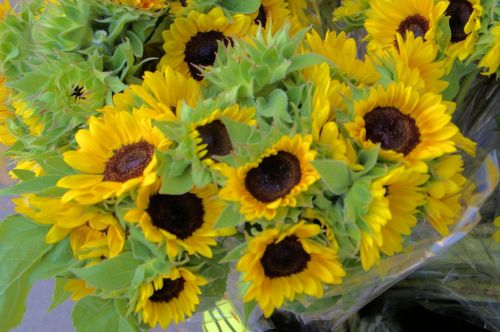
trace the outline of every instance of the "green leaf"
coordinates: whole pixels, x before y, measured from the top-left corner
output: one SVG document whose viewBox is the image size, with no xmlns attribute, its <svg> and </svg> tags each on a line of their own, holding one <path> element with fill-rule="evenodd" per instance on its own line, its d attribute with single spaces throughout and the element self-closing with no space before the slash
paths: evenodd
<svg viewBox="0 0 500 332">
<path fill-rule="evenodd" d="M 305 54 L 296 56 L 291 59 L 291 64 L 289 68 L 288 69 L 289 72 L 292 72 L 302 70 L 308 67 L 326 62 L 327 62 L 331 61 L 321 55 L 310 53 L 312 54 Z"/>
<path fill-rule="evenodd" d="M 46 190 L 50 188 L 55 186 L 57 182 L 61 177 L 59 176 L 40 176 L 42 177 L 37 177 L 27 181 L 16 184 L 12 186 L 0 189 L 0 196 L 9 196 L 22 194 L 29 193 L 38 193 Z"/>
<path fill-rule="evenodd" d="M 235 121 L 224 116 L 223 121 L 227 131 L 233 144 L 244 144 L 248 142 L 251 136 L 252 132 L 252 127 L 239 121 Z"/>
<path fill-rule="evenodd" d="M 249 14 L 251 14 L 259 10 L 260 4 L 261 6 L 261 1 L 259 0 L 247 0 L 243 1 L 239 0 L 222 0 L 221 2 L 221 6 L 226 9 L 234 13 Z"/>
<path fill-rule="evenodd" d="M 34 224 L 23 217 L 18 215 L 14 215 L 9 217 L 0 224 L 0 315 L 0 330 L 4 331 L 16 326 L 21 322 L 23 314 L 25 310 L 25 301 L 31 287 L 29 275 L 32 270 L 40 261 L 45 254 L 50 250 L 51 246 L 45 243 L 45 236 L 47 232 L 47 227 Z"/>
<path fill-rule="evenodd" d="M 31 72 L 26 75 L 22 78 L 9 84 L 13 88 L 28 95 L 35 95 L 41 88 L 47 84 L 48 80 L 47 74 L 43 73 L 35 73 Z"/>
<path fill-rule="evenodd" d="M 345 162 L 336 160 L 314 160 L 313 164 L 317 171 L 320 173 L 321 179 L 325 184 L 328 189 L 335 194 L 339 195 L 345 193 L 348 189 L 351 182 L 349 168 Z"/>
<path fill-rule="evenodd" d="M 281 89 L 276 89 L 271 92 L 269 96 L 268 101 L 261 97 L 257 99 L 257 109 L 259 113 L 263 116 L 273 118 L 271 117 L 279 116 L 279 114 L 283 112 L 287 112 L 287 108 L 288 98 L 287 94 Z"/>
<path fill-rule="evenodd" d="M 135 271 L 142 262 L 133 257 L 133 252 L 127 252 L 115 257 L 104 261 L 100 263 L 86 268 L 72 269 L 71 270 L 75 275 L 84 280 L 90 285 L 99 288 L 107 290 L 120 290 L 128 287 L 134 277 Z"/>
<path fill-rule="evenodd" d="M 17 177 L 19 179 L 24 182 L 32 179 L 35 178 L 35 174 L 33 171 L 21 169 L 13 169 L 12 171 Z"/>
<path fill-rule="evenodd" d="M 242 216 L 239 212 L 234 209 L 234 205 L 232 204 L 228 204 L 224 210 L 220 215 L 213 229 L 217 229 L 229 227 L 235 227 L 244 221 Z"/>
<path fill-rule="evenodd" d="M 120 316 L 117 311 L 113 300 L 109 299 L 105 300 L 97 297 L 87 296 L 77 302 L 73 310 L 72 316 L 73 324 L 77 332 L 113 331 L 130 331 L 128 330 L 120 330 Z"/>
<path fill-rule="evenodd" d="M 127 300 L 117 299 L 115 301 L 115 307 L 120 318 L 119 323 L 119 331 L 128 332 L 140 331 L 140 330 L 136 321 L 133 317 L 132 315 L 128 315 L 129 307 L 128 309 Z"/>
<path fill-rule="evenodd" d="M 250 301 L 243 304 L 244 323 L 246 325 L 247 325 L 250 318 L 250 316 L 254 310 L 257 304 L 255 301 Z"/>
<path fill-rule="evenodd" d="M 65 175 L 74 174 L 75 170 L 65 163 L 63 159 L 62 155 L 56 155 L 56 156 L 38 159 L 37 161 L 46 173 L 50 174 L 59 175 Z"/>
<path fill-rule="evenodd" d="M 222 263 L 226 263 L 238 260 L 242 257 L 242 251 L 246 250 L 248 243 L 245 242 L 240 244 L 234 248 L 222 258 L 219 262 Z"/>
<path fill-rule="evenodd" d="M 191 168 L 187 168 L 181 175 L 173 177 L 164 176 L 160 190 L 159 189 L 160 194 L 178 195 L 183 194 L 187 192 L 192 189 L 193 185 L 193 180 L 191 174 Z"/>
<path fill-rule="evenodd" d="M 49 306 L 48 312 L 50 312 L 63 303 L 70 297 L 71 293 L 71 292 L 65 290 L 64 287 L 67 281 L 67 279 L 61 278 L 56 278 L 55 281 L 55 285 L 53 295 L 52 295 L 50 307 Z"/>
<path fill-rule="evenodd" d="M 30 280 L 33 281 L 44 279 L 49 279 L 61 274 L 67 273 L 68 270 L 83 264 L 74 258 L 70 244 L 69 238 L 66 238 L 58 243 L 44 256 L 33 270 L 30 276 Z"/>
</svg>

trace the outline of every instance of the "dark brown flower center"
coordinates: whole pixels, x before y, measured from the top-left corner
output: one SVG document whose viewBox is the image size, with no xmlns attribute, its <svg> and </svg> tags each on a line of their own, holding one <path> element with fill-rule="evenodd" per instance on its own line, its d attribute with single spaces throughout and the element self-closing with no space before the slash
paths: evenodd
<svg viewBox="0 0 500 332">
<path fill-rule="evenodd" d="M 267 14 L 265 8 L 261 5 L 259 8 L 258 14 L 254 21 L 255 24 L 261 24 L 264 29 L 266 27 L 267 19 Z"/>
<path fill-rule="evenodd" d="M 204 207 L 201 199 L 194 194 L 190 193 L 186 193 L 181 195 L 172 195 L 156 194 L 150 197 L 149 205 L 146 211 L 151 218 L 153 225 L 175 235 L 181 240 L 189 237 L 198 229 L 202 227 L 204 220 Z"/>
<path fill-rule="evenodd" d="M 184 0 L 179 1 L 181 2 L 181 6 L 183 7 L 187 7 L 187 2 L 188 1 Z"/>
<path fill-rule="evenodd" d="M 196 127 L 202 139 L 202 144 L 207 144 L 207 154 L 202 158 L 209 158 L 214 155 L 223 156 L 227 155 L 233 150 L 232 145 L 230 140 L 229 135 L 225 126 L 220 120 L 216 120 L 202 126 Z"/>
<path fill-rule="evenodd" d="M 397 108 L 391 107 L 377 107 L 364 116 L 366 132 L 366 138 L 376 143 L 380 143 L 383 148 L 393 150 L 406 155 L 412 151 L 420 141 L 420 133 L 413 118 L 400 112 Z"/>
<path fill-rule="evenodd" d="M 279 151 L 276 155 L 272 155 L 264 158 L 257 167 L 251 169 L 247 174 L 245 180 L 245 187 L 256 199 L 262 202 L 268 203 L 284 197 L 301 181 L 301 173 L 300 162 L 296 156 L 286 151 Z"/>
<path fill-rule="evenodd" d="M 425 35 L 429 29 L 429 24 L 428 20 L 424 17 L 418 14 L 414 14 L 405 18 L 399 25 L 397 31 L 405 40 L 407 31 L 412 31 L 415 37 L 415 38 L 420 37 L 424 38 Z"/>
<path fill-rule="evenodd" d="M 202 73 L 198 67 L 199 66 L 205 67 L 213 65 L 218 47 L 217 41 L 222 41 L 225 46 L 229 44 L 232 40 L 228 37 L 224 36 L 224 34 L 218 31 L 210 31 L 208 32 L 199 32 L 187 42 L 184 55 L 186 55 L 184 59 L 188 66 L 192 77 L 199 81 L 203 79 Z"/>
<path fill-rule="evenodd" d="M 286 277 L 301 272 L 307 267 L 307 263 L 311 260 L 311 256 L 303 249 L 302 245 L 296 236 L 288 236 L 280 242 L 268 245 L 260 261 L 263 267 L 265 275 L 270 278 Z"/>
<path fill-rule="evenodd" d="M 142 175 L 143 172 L 150 162 L 153 156 L 155 150 L 155 146 L 145 141 L 139 141 L 139 142 L 123 146 L 113 152 L 113 156 L 107 161 L 104 173 L 104 181 L 111 181 L 124 182 Z"/>
<path fill-rule="evenodd" d="M 449 22 L 451 33 L 451 41 L 454 43 L 459 42 L 466 39 L 467 35 L 464 30 L 464 28 L 468 21 L 473 11 L 472 5 L 466 0 L 452 0 L 446 10 L 446 15 L 450 17 Z"/>
<path fill-rule="evenodd" d="M 167 303 L 171 300 L 178 297 L 183 290 L 185 281 L 182 277 L 174 280 L 167 278 L 163 278 L 163 286 L 160 290 L 155 290 L 153 294 L 149 298 L 150 301 L 155 302 L 160 302 Z"/>
<path fill-rule="evenodd" d="M 73 85 L 72 88 L 71 94 L 70 96 L 75 98 L 75 100 L 84 100 L 86 99 L 85 92 L 85 88 L 82 86 L 77 85 Z"/>
</svg>

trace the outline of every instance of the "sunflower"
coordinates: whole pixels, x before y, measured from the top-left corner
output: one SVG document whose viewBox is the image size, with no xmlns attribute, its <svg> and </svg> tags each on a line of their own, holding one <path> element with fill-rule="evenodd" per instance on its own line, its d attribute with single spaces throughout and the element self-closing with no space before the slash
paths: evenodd
<svg viewBox="0 0 500 332">
<path fill-rule="evenodd" d="M 342 32 L 337 35 L 335 31 L 327 31 L 324 40 L 315 29 L 306 35 L 305 42 L 306 48 L 312 52 L 326 57 L 332 61 L 337 67 L 341 74 L 353 79 L 359 84 L 364 84 L 369 85 L 374 83 L 379 79 L 379 75 L 370 59 L 367 56 L 364 61 L 357 59 L 357 52 L 356 41 L 352 38 L 347 38 L 346 34 Z"/>
<path fill-rule="evenodd" d="M 195 188 L 188 192 L 180 195 L 159 194 L 160 181 L 156 181 L 155 185 L 141 189 L 136 199 L 136 207 L 125 214 L 125 220 L 134 223 L 138 222 L 147 239 L 156 243 L 165 241 L 166 253 L 171 257 L 176 257 L 183 249 L 190 255 L 197 253 L 210 258 L 212 254 L 210 247 L 216 244 L 215 237 L 235 233 L 233 228 L 214 230 L 213 227 L 225 207 L 224 202 L 217 198 L 218 190 L 217 186 L 212 184 L 202 188 Z"/>
<path fill-rule="evenodd" d="M 403 83 L 407 86 L 411 86 L 420 92 L 428 92 L 439 93 L 446 89 L 449 83 L 440 79 L 445 75 L 444 61 L 436 61 L 438 50 L 435 44 L 430 42 L 426 42 L 421 38 L 415 38 L 412 34 L 408 34 L 405 40 L 399 33 L 397 36 L 397 49 L 391 48 L 388 54 L 395 63 L 397 81 Z"/>
<path fill-rule="evenodd" d="M 23 214 L 40 224 L 52 225 L 45 239 L 47 243 L 57 243 L 70 234 L 70 242 L 74 256 L 81 260 L 93 258 L 106 257 L 115 257 L 122 251 L 125 241 L 125 233 L 113 215 L 104 212 L 93 206 L 86 206 L 71 202 L 66 203 L 62 203 L 59 197 L 41 197 L 30 194 L 12 200 L 16 205 L 16 212 Z"/>
<path fill-rule="evenodd" d="M 197 156 L 209 167 L 218 161 L 212 156 L 224 156 L 228 155 L 232 152 L 233 148 L 228 132 L 220 117 L 225 117 L 235 121 L 253 126 L 257 123 L 254 118 L 256 109 L 252 108 L 240 108 L 239 105 L 234 105 L 222 111 L 218 110 L 214 110 L 209 116 L 195 123 L 191 124 L 190 134 L 189 135 L 196 143 Z"/>
<path fill-rule="evenodd" d="M 247 251 L 237 264 L 237 269 L 243 273 L 243 281 L 250 282 L 250 286 L 242 298 L 244 302 L 255 300 L 263 311 L 265 317 L 269 317 L 276 308 L 280 308 L 285 300 L 293 301 L 296 295 L 302 293 L 319 298 L 323 296 L 323 284 L 341 284 L 345 273 L 338 259 L 336 251 L 331 248 L 322 246 L 310 239 L 322 232 L 317 224 L 307 224 L 300 222 L 284 232 L 274 229 L 267 230 L 250 240 Z"/>
<path fill-rule="evenodd" d="M 360 246 L 360 254 L 363 270 L 369 270 L 374 263 L 380 259 L 380 252 L 390 256 L 403 250 L 403 235 L 410 235 L 412 229 L 417 223 L 416 213 L 419 206 L 424 204 L 425 200 L 424 189 L 422 185 L 428 180 L 428 175 L 401 166 L 393 170 L 383 177 L 374 181 L 371 186 L 372 200 L 369 207 L 368 212 L 364 217 L 365 222 L 369 225 L 370 232 L 362 231 Z"/>
<path fill-rule="evenodd" d="M 167 31 L 163 33 L 165 54 L 160 61 L 160 67 L 169 66 L 187 76 L 191 75 L 195 79 L 199 81 L 203 80 L 203 71 L 199 68 L 213 65 L 218 47 L 218 42 L 222 42 L 226 46 L 232 43 L 232 38 L 241 38 L 253 33 L 251 18 L 245 15 L 239 14 L 232 16 L 231 20 L 225 17 L 221 7 L 215 7 L 207 14 L 203 14 L 193 10 L 189 14 L 186 18 L 182 17 L 177 18 Z"/>
<path fill-rule="evenodd" d="M 444 236 L 449 234 L 448 227 L 454 223 L 461 212 L 461 206 L 460 202 L 462 197 L 461 193 L 467 179 L 462 175 L 463 169 L 463 161 L 460 155 L 455 154 L 442 157 L 433 165 L 433 176 L 427 187 L 426 208 L 427 217 L 430 223 L 437 232 Z"/>
<path fill-rule="evenodd" d="M 192 9 L 192 4 L 193 0 L 176 0 L 169 3 L 169 13 L 172 13 L 176 17 L 184 16 L 185 13 L 189 13 Z"/>
<path fill-rule="evenodd" d="M 257 11 L 250 16 L 254 19 L 254 24 L 259 24 L 265 29 L 272 25 L 272 32 L 274 33 L 284 26 L 287 21 L 291 19 L 289 9 L 287 8 L 287 4 L 285 0 L 262 0 L 261 5 Z M 295 28 L 291 30 L 293 31 L 299 30 Z"/>
<path fill-rule="evenodd" d="M 36 110 L 28 105 L 27 103 L 21 100 L 12 100 L 11 103 L 15 110 L 15 114 L 28 128 L 29 132 L 31 136 L 39 136 L 42 132 L 44 128 L 44 124 L 36 114 Z"/>
<path fill-rule="evenodd" d="M 125 5 L 139 9 L 144 10 L 155 10 L 162 9 L 166 7 L 166 1 L 164 0 L 114 0 L 114 2 L 121 5 Z"/>
<path fill-rule="evenodd" d="M 293 16 L 297 18 L 303 25 L 307 26 L 311 23 L 308 18 L 306 14 L 306 11 L 308 6 L 306 0 L 287 0 L 288 6 L 289 9 L 292 15 Z"/>
<path fill-rule="evenodd" d="M 35 176 L 39 177 L 37 176 L 45 175 L 45 173 L 43 169 L 36 161 L 30 160 L 26 160 L 22 161 L 19 161 L 13 169 L 13 170 L 9 171 L 9 175 L 12 179 L 16 180 L 18 179 L 17 175 L 12 171 L 16 170 L 25 170 L 33 172 Z"/>
<path fill-rule="evenodd" d="M 267 150 L 254 162 L 246 164 L 238 168 L 226 167 L 221 169 L 223 175 L 227 177 L 227 182 L 218 195 L 223 199 L 240 203 L 240 213 L 245 214 L 248 221 L 264 217 L 269 220 L 274 218 L 279 207 L 296 206 L 296 197 L 320 178 L 319 174 L 312 165 L 311 161 L 315 158 L 316 152 L 309 149 L 313 137 L 297 135 L 294 137 L 284 136 L 277 143 Z"/>
<path fill-rule="evenodd" d="M 78 279 L 70 279 L 68 280 L 67 280 L 64 286 L 64 290 L 71 293 L 71 299 L 76 302 L 77 301 L 88 295 L 90 295 L 94 293 L 95 289 L 88 286 L 84 280 Z"/>
<path fill-rule="evenodd" d="M 155 327 L 159 323 L 164 330 L 172 321 L 176 324 L 181 321 L 184 321 L 186 317 L 190 317 L 194 312 L 196 307 L 200 301 L 198 297 L 201 293 L 200 287 L 208 283 L 203 277 L 196 275 L 184 268 L 172 268 L 169 274 L 161 275 L 157 277 L 151 282 L 141 285 L 139 298 L 135 310 L 136 313 L 141 312 L 142 320 L 151 327 Z"/>
<path fill-rule="evenodd" d="M 17 140 L 15 136 L 10 132 L 8 125 L 9 121 L 15 116 L 8 106 L 9 102 L 8 103 L 10 93 L 9 89 L 4 85 L 5 79 L 0 73 L 0 144 L 4 145 L 9 146 L 13 145 Z"/>
<path fill-rule="evenodd" d="M 94 204 L 106 199 L 121 195 L 139 185 L 144 186 L 153 184 L 157 178 L 156 170 L 157 162 L 155 154 L 156 150 L 164 151 L 170 144 L 158 128 L 152 126 L 151 120 L 134 113 L 121 111 L 117 112 L 106 112 L 100 118 L 92 117 L 88 120 L 89 129 L 79 130 L 75 136 L 80 149 L 64 153 L 64 159 L 66 163 L 84 174 L 71 175 L 64 177 L 57 183 L 58 187 L 69 189 L 62 197 L 62 202 L 67 202 L 73 199 L 82 204 Z"/>
<path fill-rule="evenodd" d="M 458 128 L 451 122 L 451 115 L 447 114 L 447 106 L 442 103 L 442 96 L 431 93 L 420 94 L 411 87 L 406 87 L 401 83 L 392 83 L 385 89 L 381 86 L 371 89 L 368 99 L 355 102 L 354 106 L 356 115 L 354 121 L 345 125 L 352 137 L 356 139 L 366 148 L 380 144 L 381 148 L 380 154 L 387 159 L 403 162 L 416 166 L 422 171 L 426 171 L 427 165 L 422 161 L 433 159 L 456 150 L 452 137 L 458 132 Z"/>
<path fill-rule="evenodd" d="M 190 106 L 194 107 L 203 96 L 200 85 L 197 81 L 190 77 L 186 77 L 180 73 L 176 72 L 168 65 L 154 72 L 146 72 L 144 76 L 144 82 L 140 85 L 131 85 L 130 90 L 143 101 L 148 106 L 148 116 L 156 120 L 163 121 L 171 121 L 179 118 L 182 102 Z"/>
<path fill-rule="evenodd" d="M 12 12 L 12 8 L 9 0 L 3 0 L 2 4 L 1 2 L 0 5 L 0 21 L 4 20 L 6 16 L 10 14 Z"/>
<path fill-rule="evenodd" d="M 461 61 L 465 60 L 473 51 L 478 37 L 478 33 L 481 27 L 481 17 L 483 13 L 483 9 L 479 0 L 450 0 L 445 15 L 449 16 L 449 25 L 451 32 L 450 44 L 448 48 L 447 53 L 451 59 L 457 58 Z M 442 3 L 448 3 L 448 1 L 442 1 Z"/>
<path fill-rule="evenodd" d="M 391 48 L 397 46 L 397 41 L 396 37 L 398 33 L 405 39 L 408 31 L 416 37 L 421 37 L 433 43 L 435 42 L 435 35 L 438 23 L 443 16 L 448 4 L 447 0 L 435 3 L 435 0 L 372 0 L 370 3 L 371 7 L 368 11 L 365 23 L 365 27 L 368 33 L 368 38 L 370 41 L 368 47 L 370 50 Z"/>
<path fill-rule="evenodd" d="M 491 75 L 497 71 L 500 65 L 500 25 L 496 25 L 491 31 L 491 34 L 493 38 L 493 41 L 490 49 L 479 62 L 478 66 L 481 67 L 487 68 L 487 71 L 482 73 L 484 75 Z"/>
</svg>

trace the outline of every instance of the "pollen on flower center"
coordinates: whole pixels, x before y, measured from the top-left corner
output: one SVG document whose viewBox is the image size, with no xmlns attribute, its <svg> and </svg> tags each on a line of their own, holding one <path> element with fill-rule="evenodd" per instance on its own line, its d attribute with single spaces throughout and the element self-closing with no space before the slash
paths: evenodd
<svg viewBox="0 0 500 332">
<path fill-rule="evenodd" d="M 261 5 L 259 8 L 258 14 L 254 21 L 255 24 L 261 24 L 264 29 L 266 27 L 267 19 L 267 14 L 265 8 Z"/>
<path fill-rule="evenodd" d="M 177 298 L 184 289 L 184 285 L 185 281 L 182 277 L 174 280 L 165 278 L 163 281 L 163 286 L 160 290 L 155 290 L 153 294 L 148 298 L 153 302 L 160 302 L 167 303 L 174 298 Z"/>
<path fill-rule="evenodd" d="M 184 61 L 188 64 L 189 70 L 193 78 L 200 81 L 203 79 L 202 73 L 197 66 L 202 66 L 204 67 L 213 65 L 218 47 L 217 41 L 222 41 L 224 45 L 228 45 L 232 40 L 219 31 L 210 31 L 208 32 L 199 32 L 195 35 L 187 42 L 184 55 L 185 56 Z"/>
<path fill-rule="evenodd" d="M 194 194 L 190 193 L 186 193 L 181 195 L 170 195 L 158 194 L 154 195 L 150 198 L 150 202 L 147 211 L 152 220 L 153 225 L 175 235 L 181 240 L 189 237 L 198 229 L 203 225 L 204 215 L 204 210 L 202 200 Z"/>
<path fill-rule="evenodd" d="M 245 180 L 245 187 L 256 199 L 262 202 L 268 203 L 284 197 L 301 181 L 301 172 L 300 163 L 297 157 L 291 153 L 284 151 L 279 151 L 276 155 L 272 155 L 264 158 L 257 167 L 251 169 L 247 174 Z"/>
<path fill-rule="evenodd" d="M 288 236 L 280 242 L 268 245 L 260 261 L 266 276 L 270 278 L 286 277 L 301 272 L 307 267 L 307 263 L 311 260 L 311 256 L 303 249 L 302 245 L 296 236 Z"/>
<path fill-rule="evenodd" d="M 415 38 L 420 37 L 424 38 L 425 35 L 429 29 L 429 21 L 424 17 L 418 14 L 414 14 L 407 17 L 399 24 L 397 31 L 404 38 L 406 38 L 406 31 L 412 31 L 415 37 Z"/>
<path fill-rule="evenodd" d="M 451 41 L 454 43 L 459 42 L 466 39 L 467 35 L 464 30 L 464 28 L 468 21 L 473 11 L 472 5 L 466 0 L 452 0 L 449 5 L 445 12 L 447 16 L 450 16 L 449 24 L 451 32 Z"/>
<path fill-rule="evenodd" d="M 104 181 L 112 181 L 123 182 L 142 175 L 142 173 L 152 159 L 155 150 L 155 146 L 145 141 L 139 141 L 139 142 L 123 146 L 113 152 L 113 156 L 107 161 L 104 173 Z"/>
<path fill-rule="evenodd" d="M 383 148 L 393 150 L 406 155 L 414 149 L 420 141 L 420 133 L 413 118 L 400 112 L 397 108 L 391 107 L 376 107 L 364 116 L 366 132 L 366 138 L 376 143 L 380 143 Z"/>
<path fill-rule="evenodd" d="M 225 126 L 220 120 L 216 120 L 204 125 L 196 128 L 200 135 L 202 139 L 202 144 L 207 144 L 207 154 L 202 158 L 209 158 L 214 155 L 224 156 L 229 154 L 233 148 L 230 140 L 229 135 Z"/>
</svg>

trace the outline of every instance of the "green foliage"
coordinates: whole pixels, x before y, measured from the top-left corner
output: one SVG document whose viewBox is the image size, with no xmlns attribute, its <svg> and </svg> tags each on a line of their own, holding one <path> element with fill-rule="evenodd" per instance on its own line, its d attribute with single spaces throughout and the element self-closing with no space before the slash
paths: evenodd
<svg viewBox="0 0 500 332">
<path fill-rule="evenodd" d="M 351 179 L 348 165 L 344 161 L 330 160 L 316 160 L 312 163 L 321 176 L 321 180 L 325 183 L 327 189 L 333 193 L 339 195 L 345 193 L 348 189 L 351 182 Z"/>
<path fill-rule="evenodd" d="M 103 299 L 91 296 L 86 296 L 75 305 L 72 316 L 73 321 L 76 331 L 81 332 L 108 331 L 128 332 L 139 331 L 139 328 L 135 320 L 127 316 L 124 310 L 126 308 L 126 304 L 125 300 L 115 299 Z"/>
<path fill-rule="evenodd" d="M 254 13 L 254 12 L 258 11 L 259 8 L 261 4 L 261 0 L 249 0 L 245 1 L 233 0 L 220 0 L 220 5 L 231 13 L 250 14 Z"/>
<path fill-rule="evenodd" d="M 40 176 L 42 177 L 37 177 L 29 180 L 12 185 L 12 186 L 0 189 L 0 196 L 8 196 L 29 193 L 37 193 L 42 192 L 55 185 L 60 178 L 60 176 Z"/>
<path fill-rule="evenodd" d="M 125 252 L 116 257 L 105 260 L 95 265 L 84 268 L 77 268 L 71 269 L 71 272 L 80 278 L 86 281 L 90 285 L 105 290 L 114 291 L 127 289 L 133 279 L 135 271 L 142 262 L 134 257 L 132 252 Z"/>
</svg>

